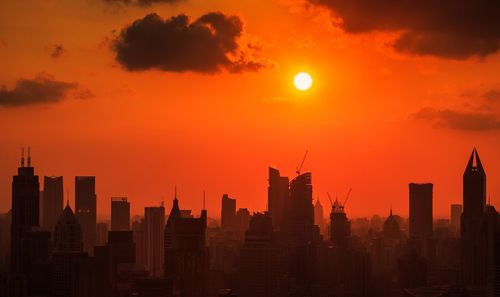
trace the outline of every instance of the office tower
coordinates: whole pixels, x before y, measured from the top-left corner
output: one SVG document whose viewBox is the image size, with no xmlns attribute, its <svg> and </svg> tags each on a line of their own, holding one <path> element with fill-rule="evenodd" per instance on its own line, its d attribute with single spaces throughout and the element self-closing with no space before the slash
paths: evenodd
<svg viewBox="0 0 500 297">
<path fill-rule="evenodd" d="M 158 207 L 145 207 L 145 214 L 143 223 L 144 237 L 144 243 L 146 262 L 146 267 L 153 276 L 160 277 L 163 275 L 164 249 L 165 207 L 162 206 Z"/>
<path fill-rule="evenodd" d="M 464 285 L 478 290 L 487 296 L 494 296 L 495 277 L 494 266 L 495 257 L 500 253 L 495 247 L 495 235 L 496 229 L 499 223 L 499 216 L 495 209 L 491 206 L 486 206 L 486 174 L 476 149 L 474 148 L 470 157 L 463 176 L 463 212 L 461 218 L 461 223 L 462 281 Z"/>
<path fill-rule="evenodd" d="M 144 218 L 135 217 L 132 221 L 131 229 L 133 234 L 133 240 L 136 246 L 136 263 L 141 266 L 147 268 L 147 247 L 145 239 L 144 222 Z M 159 264 L 163 267 L 163 261 Z"/>
<path fill-rule="evenodd" d="M 451 207 L 451 213 L 450 222 L 453 228 L 457 229 L 455 230 L 460 230 L 460 223 L 462 212 L 462 205 L 460 204 L 452 204 Z"/>
<path fill-rule="evenodd" d="M 236 203 L 236 199 L 229 198 L 228 194 L 224 194 L 222 198 L 221 219 L 221 227 L 226 230 L 234 230 L 235 226 Z"/>
<path fill-rule="evenodd" d="M 68 204 L 60 215 L 55 226 L 53 236 L 53 245 L 54 251 L 61 252 L 82 252 L 83 250 L 82 233 L 81 226 L 78 222 L 71 208 Z"/>
<path fill-rule="evenodd" d="M 415 249 L 410 249 L 403 254 L 398 260 L 398 281 L 400 286 L 406 288 L 410 288 L 423 287 L 427 285 L 427 264 L 424 258 L 420 257 Z"/>
<path fill-rule="evenodd" d="M 126 231 L 130 229 L 130 203 L 128 202 L 126 197 L 111 197 L 111 231 Z"/>
<path fill-rule="evenodd" d="M 75 195 L 76 217 L 82 227 L 83 235 L 84 251 L 91 253 L 96 243 L 96 219 L 97 205 L 95 189 L 95 177 L 91 176 L 75 176 Z"/>
<path fill-rule="evenodd" d="M 29 250 L 28 234 L 34 227 L 39 227 L 39 180 L 38 176 L 34 174 L 34 169 L 31 165 L 31 160 L 29 150 L 28 153 L 28 159 L 27 166 L 25 166 L 24 153 L 24 148 L 21 160 L 21 165 L 18 169 L 18 174 L 13 177 L 12 188 L 12 210 L 11 233 L 11 253 L 10 270 L 13 275 L 23 274 L 29 265 L 29 259 L 26 251 Z"/>
<path fill-rule="evenodd" d="M 432 237 L 433 227 L 433 184 L 430 183 L 422 184 L 409 183 L 409 234 L 411 239 L 427 240 Z"/>
<path fill-rule="evenodd" d="M 164 255 L 165 260 L 164 273 L 164 277 L 172 279 L 174 292 L 181 297 L 205 297 L 207 290 L 208 266 L 208 251 L 205 244 L 205 235 L 207 214 L 206 210 L 202 210 L 200 218 L 182 218 L 178 203 L 177 197 L 175 197 L 173 203 L 167 222 L 165 229 L 164 246 L 165 250 Z"/>
<path fill-rule="evenodd" d="M 326 229 L 326 225 L 325 223 L 323 206 L 321 204 L 318 197 L 314 206 L 314 221 L 315 225 L 319 226 L 320 230 L 320 233 L 322 234 L 324 233 Z"/>
<path fill-rule="evenodd" d="M 109 228 L 108 224 L 104 222 L 99 222 L 101 223 L 97 223 L 96 228 L 96 245 L 98 246 L 102 246 L 106 245 L 107 241 L 108 234 Z"/>
<path fill-rule="evenodd" d="M 309 291 L 314 285 L 313 266 L 316 261 L 313 254 L 314 215 L 312 201 L 312 185 L 310 172 L 299 175 L 290 182 L 290 197 L 287 201 L 281 235 L 283 237 L 284 243 L 288 245 L 287 258 L 288 264 L 290 268 L 290 276 L 294 279 L 292 291 L 297 295 L 306 296 L 311 293 Z"/>
<path fill-rule="evenodd" d="M 330 216 L 330 240 L 334 245 L 339 246 L 346 246 L 349 242 L 351 234 L 351 225 L 344 211 L 344 207 L 336 200 L 332 206 L 332 210 Z"/>
<path fill-rule="evenodd" d="M 64 197 L 63 188 L 63 176 L 55 177 L 44 176 L 44 183 L 43 200 L 42 198 L 43 204 L 42 227 L 47 230 L 53 231 L 56 223 L 63 210 L 63 201 Z"/>
<path fill-rule="evenodd" d="M 289 181 L 288 177 L 284 177 L 280 176 L 279 170 L 269 167 L 269 176 L 268 183 L 269 181 L 268 192 L 268 204 L 269 214 L 271 218 L 274 228 L 278 229 L 282 226 L 284 218 L 286 203 L 289 197 Z"/>
<path fill-rule="evenodd" d="M 93 296 L 93 275 L 91 261 L 87 253 L 83 252 L 82 232 L 81 227 L 69 205 L 67 205 L 59 217 L 54 229 L 53 245 L 54 249 L 50 262 L 51 266 L 50 272 L 51 296 L 56 297 L 89 297 Z"/>
<path fill-rule="evenodd" d="M 278 260 L 277 251 L 273 246 L 273 228 L 271 219 L 267 213 L 255 213 L 250 220 L 249 228 L 246 232 L 245 237 L 245 242 L 241 250 L 240 263 L 240 291 L 242 297 L 273 297 L 277 295 Z"/>
<path fill-rule="evenodd" d="M 397 240 L 401 239 L 402 233 L 401 235 L 401 230 L 398 221 L 393 214 L 391 209 L 389 215 L 384 223 L 383 228 L 383 236 L 385 240 Z"/>
<path fill-rule="evenodd" d="M 234 238 L 242 242 L 243 242 L 245 235 L 245 233 L 248 228 L 251 216 L 249 210 L 246 208 L 239 208 L 236 214 L 235 221 L 236 221 L 235 226 L 235 234 Z"/>
</svg>

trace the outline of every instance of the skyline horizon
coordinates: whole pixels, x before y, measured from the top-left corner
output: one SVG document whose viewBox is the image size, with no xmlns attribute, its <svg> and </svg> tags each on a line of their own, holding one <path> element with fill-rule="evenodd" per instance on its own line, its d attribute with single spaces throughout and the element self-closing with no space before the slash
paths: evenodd
<svg viewBox="0 0 500 297">
<path fill-rule="evenodd" d="M 69 176 L 70 186 L 68 187 L 68 175 L 61 175 L 39 174 L 37 168 L 36 161 L 31 164 L 35 169 L 35 174 L 39 176 L 43 185 L 43 176 L 63 176 L 64 184 L 64 203 L 63 208 L 66 205 L 68 189 L 70 194 L 69 205 L 74 209 L 74 178 L 77 176 L 93 176 L 96 178 L 97 210 L 97 219 L 101 222 L 106 222 L 110 220 L 111 213 L 110 210 L 111 199 L 114 197 L 127 197 L 131 205 L 131 219 L 136 216 L 140 216 L 144 214 L 144 208 L 150 206 L 160 206 L 162 203 L 167 211 L 171 206 L 175 191 L 174 189 L 169 195 L 166 190 L 156 204 L 148 203 L 134 196 L 128 195 L 124 192 L 108 195 L 104 195 L 105 199 L 102 199 L 103 195 L 99 193 L 99 184 L 107 184 L 101 180 L 98 175 L 94 175 L 90 174 Z M 220 220 L 220 205 L 219 201 L 223 194 L 227 194 L 238 201 L 238 208 L 247 208 L 251 213 L 258 212 L 264 212 L 267 208 L 267 195 L 263 195 L 260 203 L 264 202 L 264 208 L 256 207 L 250 207 L 240 200 L 239 197 L 226 191 L 223 191 L 213 196 L 207 195 L 208 206 L 206 209 L 210 218 Z M 400 198 L 404 201 L 403 207 L 394 207 L 391 203 L 385 207 L 381 207 L 382 211 L 374 211 L 370 213 L 361 213 L 348 205 L 346 209 L 347 216 L 353 219 L 371 217 L 375 215 L 383 217 L 392 209 L 393 213 L 405 218 L 409 217 L 407 200 L 409 192 L 407 192 L 405 197 Z M 183 197 L 181 188 L 178 197 L 182 205 L 187 201 L 189 206 L 182 208 L 192 210 L 194 214 L 201 212 L 203 203 L 203 193 L 205 189 L 200 190 L 200 206 L 198 206 L 193 196 L 187 196 Z M 327 219 L 330 207 L 327 195 L 328 190 L 323 193 L 318 194 L 314 189 L 316 187 L 314 170 L 305 170 L 301 173 L 310 172 L 313 177 L 313 205 L 318 197 L 325 210 L 324 214 Z M 447 204 L 448 209 L 442 209 L 438 212 L 434 211 L 433 218 L 436 219 L 449 218 L 450 212 L 450 208 L 452 204 L 462 204 L 461 197 L 458 201 L 452 202 Z M 407 190 L 409 184 L 414 183 L 420 184 L 425 183 L 431 183 L 435 186 L 437 185 L 432 180 L 410 181 L 405 184 Z M 491 199 L 491 193 L 488 191 L 486 204 L 496 206 L 495 199 Z M 435 190 L 433 193 L 433 200 L 434 210 L 437 202 L 442 208 L 444 202 L 436 199 Z M 334 197 L 341 197 L 347 193 L 348 185 L 345 193 L 341 192 L 332 196 Z M 190 190 L 191 185 L 187 185 L 186 192 L 191 194 L 195 191 Z M 6 213 L 10 208 L 0 208 L 0 213 Z M 280 170 L 280 168 L 269 164 L 268 168 L 274 168 Z M 173 183 L 171 189 L 178 188 L 178 184 Z M 284 174 L 292 180 L 296 176 Z M 359 199 L 354 192 L 354 200 Z M 308 169 L 307 159 L 305 163 L 305 168 Z M 18 158 L 18 166 L 21 159 L 22 158 Z M 1 204 L 4 206 L 8 204 Z"/>
</svg>

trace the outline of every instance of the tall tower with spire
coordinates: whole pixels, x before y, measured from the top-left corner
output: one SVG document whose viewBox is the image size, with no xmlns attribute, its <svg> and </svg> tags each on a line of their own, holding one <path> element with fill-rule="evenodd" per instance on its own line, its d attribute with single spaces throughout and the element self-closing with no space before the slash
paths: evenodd
<svg viewBox="0 0 500 297">
<path fill-rule="evenodd" d="M 28 166 L 25 165 L 24 147 L 22 150 L 21 162 L 17 175 L 13 177 L 12 188 L 12 212 L 11 235 L 11 272 L 14 274 L 19 273 L 23 273 L 27 264 L 26 253 L 21 252 L 26 250 L 25 243 L 31 229 L 39 226 L 39 194 L 40 188 L 38 176 L 34 174 L 34 169 L 31 165 L 31 158 L 29 148 L 28 151 Z"/>
<path fill-rule="evenodd" d="M 462 262 L 461 273 L 462 281 L 465 286 L 474 288 L 483 292 L 484 296 L 494 296 L 493 290 L 494 276 L 493 277 L 495 253 L 497 257 L 499 252 L 495 250 L 494 240 L 495 234 L 495 223 L 498 219 L 498 214 L 493 207 L 486 208 L 486 174 L 476 149 L 474 148 L 467 164 L 463 177 L 463 212 L 461 218 L 461 242 Z"/>
</svg>

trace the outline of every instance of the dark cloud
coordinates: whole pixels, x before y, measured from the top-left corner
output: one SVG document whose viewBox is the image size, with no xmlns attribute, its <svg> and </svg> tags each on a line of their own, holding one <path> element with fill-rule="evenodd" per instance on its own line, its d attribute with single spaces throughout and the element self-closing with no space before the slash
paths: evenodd
<svg viewBox="0 0 500 297">
<path fill-rule="evenodd" d="M 51 57 L 56 59 L 61 57 L 65 52 L 65 51 L 64 47 L 60 44 L 55 44 L 57 45 L 53 45 L 50 55 Z"/>
<path fill-rule="evenodd" d="M 430 121 L 436 128 L 446 128 L 459 130 L 482 131 L 500 129 L 500 118 L 494 114 L 490 113 L 461 111 L 450 109 L 436 109 L 428 107 L 420 110 L 412 115 L 413 119 Z"/>
<path fill-rule="evenodd" d="M 500 90 L 498 89 L 492 89 L 488 91 L 487 90 L 484 94 L 483 92 L 482 98 L 487 100 L 488 101 L 492 102 L 495 101 L 495 102 L 498 101 L 500 102 Z"/>
<path fill-rule="evenodd" d="M 404 1 L 390 0 L 308 0 L 309 2 L 329 8 L 344 21 L 342 25 L 346 32 L 353 33 L 361 33 L 373 31 L 383 31 L 402 32 L 393 45 L 395 49 L 401 52 L 419 55 L 428 55 L 453 59 L 465 59 L 473 56 L 484 57 L 497 52 L 500 48 L 500 0 L 480 0 L 476 1 L 466 0 L 408 0 Z"/>
<path fill-rule="evenodd" d="M 133 71 L 155 69 L 178 72 L 191 71 L 205 73 L 213 73 L 221 71 L 237 72 L 252 71 L 258 70 L 264 66 L 262 62 L 252 58 L 248 47 L 242 48 L 238 42 L 242 35 L 243 27 L 241 19 L 236 16 L 228 16 L 218 12 L 212 12 L 204 15 L 191 23 L 187 15 L 182 14 L 168 19 L 163 19 L 156 14 L 150 14 L 123 29 L 113 45 L 117 61 L 128 70 Z"/>
<path fill-rule="evenodd" d="M 0 106 L 9 107 L 16 107 L 29 105 L 46 104 L 55 103 L 64 99 L 69 91 L 74 90 L 79 86 L 75 83 L 64 82 L 55 80 L 52 76 L 43 73 L 32 79 L 22 79 L 17 82 L 14 88 L 9 90 L 4 86 L 0 87 Z"/>
<path fill-rule="evenodd" d="M 113 5 L 113 4 L 124 5 L 150 6 L 154 4 L 159 4 L 164 3 L 171 4 L 176 3 L 181 1 L 183 0 L 103 0 L 105 3 Z"/>
</svg>

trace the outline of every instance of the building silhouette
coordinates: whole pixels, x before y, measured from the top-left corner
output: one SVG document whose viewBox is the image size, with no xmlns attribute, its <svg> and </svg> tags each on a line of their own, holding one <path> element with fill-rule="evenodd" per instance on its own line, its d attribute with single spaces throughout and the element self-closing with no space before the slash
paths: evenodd
<svg viewBox="0 0 500 297">
<path fill-rule="evenodd" d="M 325 233 L 326 229 L 326 225 L 324 217 L 324 211 L 323 207 L 320 202 L 318 197 L 314 206 L 314 222 L 320 229 L 320 233 L 323 234 Z"/>
<path fill-rule="evenodd" d="M 244 244 L 241 249 L 240 264 L 240 294 L 237 296 L 248 297 L 270 297 L 277 296 L 278 288 L 278 282 L 279 262 L 277 256 L 277 250 L 273 242 L 274 237 L 271 219 L 267 213 L 255 213 L 251 218 L 248 230 L 246 231 Z"/>
<path fill-rule="evenodd" d="M 109 229 L 109 225 L 107 223 L 103 222 L 99 222 L 96 226 L 96 245 L 98 246 L 102 246 L 106 245 L 107 241 L 108 233 Z"/>
<path fill-rule="evenodd" d="M 152 276 L 160 277 L 163 276 L 164 250 L 164 240 L 165 218 L 165 208 L 162 206 L 158 207 L 145 207 L 145 214 L 143 223 L 144 235 L 144 245 L 146 261 L 146 267 Z"/>
<path fill-rule="evenodd" d="M 450 209 L 451 209 L 450 223 L 453 228 L 457 230 L 460 230 L 460 226 L 462 211 L 462 205 L 460 204 L 452 204 Z"/>
<path fill-rule="evenodd" d="M 95 176 L 75 176 L 75 199 L 76 217 L 82 228 L 84 251 L 90 253 L 96 244 L 96 230 L 97 220 L 96 216 L 97 208 L 97 197 L 95 191 Z"/>
<path fill-rule="evenodd" d="M 228 196 L 228 194 L 224 194 L 222 198 L 221 219 L 221 227 L 226 230 L 234 230 L 234 229 L 236 222 L 235 223 L 236 215 L 236 199 L 233 199 Z"/>
<path fill-rule="evenodd" d="M 427 240 L 432 237 L 433 227 L 433 185 L 430 183 L 423 184 L 409 183 L 409 235 L 411 239 Z"/>
<path fill-rule="evenodd" d="M 274 228 L 278 229 L 282 226 L 286 209 L 286 204 L 289 197 L 289 181 L 288 177 L 284 177 L 280 176 L 280 171 L 269 166 L 268 181 L 268 206 L 269 214 L 271 218 Z"/>
<path fill-rule="evenodd" d="M 351 233 L 351 226 L 350 222 L 347 217 L 343 206 L 336 200 L 332 206 L 332 210 L 330 216 L 330 241 L 335 245 L 340 246 L 344 246 L 348 244 L 350 239 Z"/>
<path fill-rule="evenodd" d="M 206 210 L 202 210 L 200 218 L 182 218 L 178 203 L 177 195 L 175 195 L 172 208 L 169 215 L 165 229 L 164 246 L 165 249 L 164 254 L 165 259 L 164 264 L 164 276 L 172 281 L 174 296 L 187 297 L 205 297 L 207 292 L 208 270 L 209 257 L 205 242 L 205 235 L 207 215 Z"/>
<path fill-rule="evenodd" d="M 130 204 L 127 199 L 127 197 L 111 197 L 111 231 L 126 231 L 130 229 Z"/>
<path fill-rule="evenodd" d="M 461 270 L 463 284 L 468 287 L 481 292 L 487 296 L 494 296 L 495 286 L 495 280 L 497 283 L 499 278 L 495 279 L 495 273 L 498 275 L 498 271 L 495 272 L 495 260 L 500 251 L 495 244 L 495 237 L 499 230 L 499 216 L 495 209 L 491 206 L 486 206 L 486 174 L 476 149 L 474 148 L 467 164 L 463 177 L 463 212 L 461 218 L 461 246 L 462 256 L 461 261 L 462 265 Z"/>
<path fill-rule="evenodd" d="M 48 176 L 44 176 L 43 202 L 42 213 L 43 213 L 42 218 L 42 227 L 47 230 L 52 231 L 60 215 L 63 210 L 64 197 L 63 188 L 63 176 L 54 177 Z"/>
<path fill-rule="evenodd" d="M 54 229 L 53 244 L 54 249 L 50 261 L 50 292 L 52 297 L 89 297 L 93 296 L 93 269 L 92 262 L 87 253 L 83 252 L 82 229 L 68 203 L 59 217 Z"/>
</svg>

